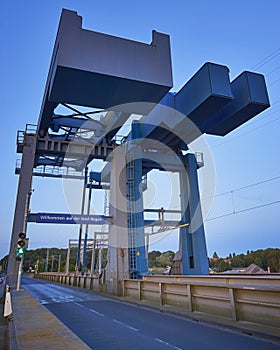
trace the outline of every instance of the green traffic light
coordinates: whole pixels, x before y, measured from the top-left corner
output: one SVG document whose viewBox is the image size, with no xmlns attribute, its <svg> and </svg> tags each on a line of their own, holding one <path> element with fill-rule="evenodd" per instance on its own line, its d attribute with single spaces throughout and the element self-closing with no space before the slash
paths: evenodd
<svg viewBox="0 0 280 350">
<path fill-rule="evenodd" d="M 21 247 L 20 247 L 16 249 L 16 257 L 22 257 L 20 256 L 24 255 L 25 251 L 25 248 Z"/>
</svg>

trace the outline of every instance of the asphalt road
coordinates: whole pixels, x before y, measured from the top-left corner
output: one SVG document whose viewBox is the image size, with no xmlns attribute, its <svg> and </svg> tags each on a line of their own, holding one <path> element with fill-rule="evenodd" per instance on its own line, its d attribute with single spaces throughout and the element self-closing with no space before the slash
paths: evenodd
<svg viewBox="0 0 280 350">
<path fill-rule="evenodd" d="M 279 345 L 247 335 L 195 322 L 187 319 L 132 305 L 116 300 L 110 299 L 91 292 L 85 292 L 59 285 L 22 277 L 22 286 L 79 337 L 83 341 L 94 350 L 112 349 L 116 350 L 135 349 L 153 350 L 162 349 L 169 350 L 173 349 L 200 350 L 209 349 L 268 350 L 280 349 Z"/>
</svg>

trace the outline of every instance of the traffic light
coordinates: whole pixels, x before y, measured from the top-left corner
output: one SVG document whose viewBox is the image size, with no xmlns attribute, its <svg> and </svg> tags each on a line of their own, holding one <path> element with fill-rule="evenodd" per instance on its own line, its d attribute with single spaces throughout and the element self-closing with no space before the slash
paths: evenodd
<svg viewBox="0 0 280 350">
<path fill-rule="evenodd" d="M 25 252 L 25 242 L 26 234 L 24 232 L 20 232 L 18 235 L 19 238 L 18 239 L 16 252 L 16 256 L 17 260 L 20 260 L 22 256 Z"/>
</svg>

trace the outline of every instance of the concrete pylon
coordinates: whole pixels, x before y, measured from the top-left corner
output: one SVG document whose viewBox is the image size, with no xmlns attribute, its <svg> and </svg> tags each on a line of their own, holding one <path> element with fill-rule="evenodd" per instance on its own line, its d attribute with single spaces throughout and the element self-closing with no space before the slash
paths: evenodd
<svg viewBox="0 0 280 350">
<path fill-rule="evenodd" d="M 108 249 L 108 260 L 106 268 L 106 284 L 107 292 L 115 294 L 121 294 L 121 280 L 129 278 L 129 262 L 128 239 L 127 216 L 126 180 L 126 164 L 125 149 L 123 146 L 119 146 L 114 150 L 110 178 L 110 187 L 111 191 L 110 198 L 110 213 L 113 217 L 112 223 L 109 228 Z"/>
<path fill-rule="evenodd" d="M 25 232 L 27 220 L 29 200 L 31 191 L 33 170 L 35 154 L 36 144 L 36 135 L 25 134 L 24 137 L 22 157 L 21 168 L 18 184 L 18 187 L 14 218 L 10 246 L 7 275 L 7 282 L 11 288 L 15 288 L 17 283 L 18 267 L 18 263 L 16 260 L 15 256 L 18 238 L 18 234 L 21 232 Z"/>
</svg>

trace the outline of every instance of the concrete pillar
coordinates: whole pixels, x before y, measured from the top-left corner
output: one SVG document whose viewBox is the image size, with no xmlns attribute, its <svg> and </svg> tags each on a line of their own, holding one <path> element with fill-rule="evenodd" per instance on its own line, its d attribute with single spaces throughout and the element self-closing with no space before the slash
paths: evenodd
<svg viewBox="0 0 280 350">
<path fill-rule="evenodd" d="M 115 294 L 121 294 L 121 280 L 129 278 L 128 249 L 127 211 L 126 186 L 126 167 L 125 150 L 123 146 L 120 146 L 114 150 L 110 178 L 110 186 L 111 190 L 110 201 L 110 213 L 113 217 L 113 221 L 109 228 L 108 249 L 108 260 L 106 268 L 106 284 L 107 292 Z"/>
<path fill-rule="evenodd" d="M 26 209 L 27 197 L 30 196 L 32 184 L 32 179 L 34 162 L 36 146 L 36 135 L 24 134 L 24 140 L 22 156 L 21 168 L 19 177 L 17 194 L 12 231 L 10 243 L 10 247 L 8 264 L 7 277 L 8 283 L 12 289 L 16 287 L 18 271 L 18 263 L 15 258 L 15 253 L 17 245 L 18 238 L 18 234 L 23 231 L 24 233 L 26 227 L 28 211 L 29 208 Z"/>
</svg>

